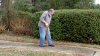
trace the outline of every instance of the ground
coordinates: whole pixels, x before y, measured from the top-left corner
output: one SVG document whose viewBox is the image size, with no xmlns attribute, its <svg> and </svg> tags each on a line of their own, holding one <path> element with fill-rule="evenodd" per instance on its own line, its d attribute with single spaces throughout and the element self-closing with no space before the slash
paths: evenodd
<svg viewBox="0 0 100 56">
<path fill-rule="evenodd" d="M 3 48 L 1 49 L 0 47 L 0 56 L 2 55 L 3 56 L 64 56 L 66 54 L 56 54 L 49 52 L 44 52 L 36 51 L 36 52 L 29 50 L 24 49 L 20 49 L 16 48 L 17 49 L 13 48 Z M 67 54 L 67 56 L 68 56 L 68 55 Z"/>
<path fill-rule="evenodd" d="M 36 56 L 37 53 L 37 56 L 41 56 L 41 55 L 45 56 L 49 56 L 50 53 L 50 56 L 59 56 L 57 55 L 64 56 L 91 56 L 89 55 L 94 56 L 100 56 L 100 45 L 92 45 L 88 44 L 76 43 L 69 42 L 55 41 L 54 42 L 56 46 L 54 47 L 42 47 L 44 48 L 40 47 L 39 46 L 39 40 L 37 39 L 35 39 L 31 36 L 20 36 L 12 34 L 1 34 L 0 37 L 0 56 L 2 55 L 3 56 L 7 56 L 5 55 L 9 56 L 7 55 L 12 56 L 10 55 L 17 56 L 15 55 L 19 56 L 17 55 L 24 56 Z M 40 53 L 43 52 L 45 53 Z"/>
</svg>

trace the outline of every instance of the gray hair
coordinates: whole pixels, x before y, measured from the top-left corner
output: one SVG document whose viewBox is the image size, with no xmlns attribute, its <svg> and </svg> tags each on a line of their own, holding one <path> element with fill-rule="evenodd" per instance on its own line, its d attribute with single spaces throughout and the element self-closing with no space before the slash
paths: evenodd
<svg viewBox="0 0 100 56">
<path fill-rule="evenodd" d="M 55 10 L 54 9 L 50 9 L 47 11 L 51 12 L 55 12 Z"/>
</svg>

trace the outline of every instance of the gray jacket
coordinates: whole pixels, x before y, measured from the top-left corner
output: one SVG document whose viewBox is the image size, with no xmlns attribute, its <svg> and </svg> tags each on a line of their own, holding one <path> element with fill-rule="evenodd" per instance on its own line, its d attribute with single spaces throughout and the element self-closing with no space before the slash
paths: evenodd
<svg viewBox="0 0 100 56">
<path fill-rule="evenodd" d="M 40 27 L 44 27 L 45 29 L 45 26 L 43 22 L 41 21 L 44 20 L 50 25 L 51 20 L 51 16 L 48 15 L 48 11 L 44 11 L 40 18 L 39 22 L 38 23 L 39 28 Z"/>
</svg>

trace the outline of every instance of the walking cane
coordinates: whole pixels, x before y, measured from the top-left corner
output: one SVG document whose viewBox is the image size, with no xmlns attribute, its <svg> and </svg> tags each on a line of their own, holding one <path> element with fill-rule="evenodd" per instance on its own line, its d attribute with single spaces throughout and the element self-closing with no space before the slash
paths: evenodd
<svg viewBox="0 0 100 56">
<path fill-rule="evenodd" d="M 46 29 L 46 46 L 48 46 L 48 26 Z"/>
</svg>

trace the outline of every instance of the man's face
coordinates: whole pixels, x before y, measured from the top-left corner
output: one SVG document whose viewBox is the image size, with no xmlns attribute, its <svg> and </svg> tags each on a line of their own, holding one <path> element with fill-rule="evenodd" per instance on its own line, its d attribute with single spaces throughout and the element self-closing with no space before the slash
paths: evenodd
<svg viewBox="0 0 100 56">
<path fill-rule="evenodd" d="M 55 12 L 53 11 L 51 12 L 50 10 L 49 15 L 53 16 L 51 15 L 54 15 Z"/>
</svg>

